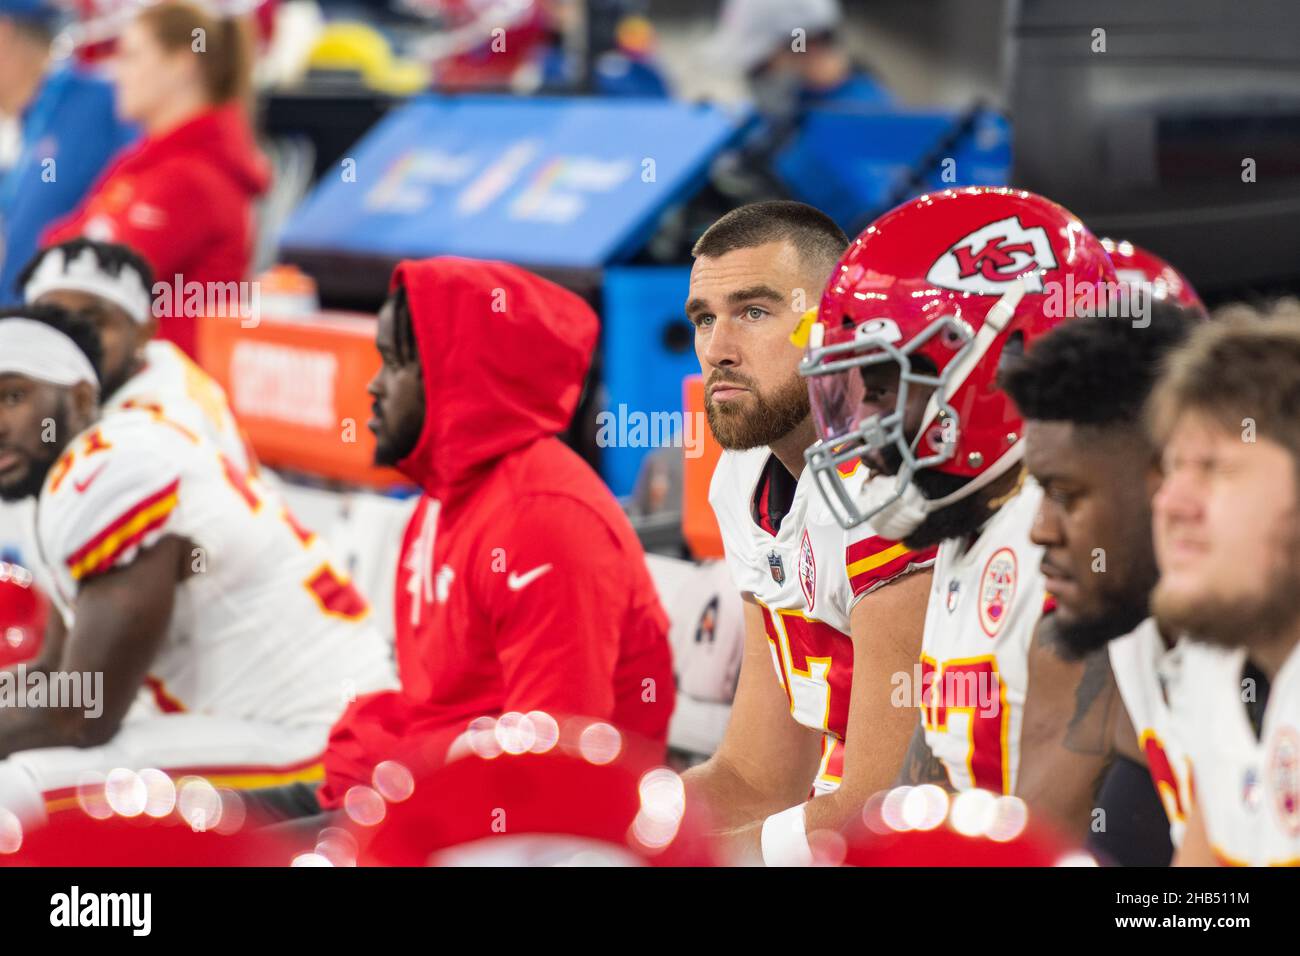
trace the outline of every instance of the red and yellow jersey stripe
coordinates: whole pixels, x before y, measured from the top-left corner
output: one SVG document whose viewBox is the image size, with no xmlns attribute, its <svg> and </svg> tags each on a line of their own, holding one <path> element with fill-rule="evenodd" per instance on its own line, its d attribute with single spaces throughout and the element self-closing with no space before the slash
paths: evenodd
<svg viewBox="0 0 1300 956">
<path fill-rule="evenodd" d="M 73 581 L 79 581 L 112 568 L 121 555 L 139 544 L 150 534 L 164 525 L 179 503 L 179 477 L 165 487 L 139 502 L 121 515 L 65 560 Z"/>
<path fill-rule="evenodd" d="M 846 549 L 846 570 L 853 595 L 857 596 L 881 584 L 889 582 L 911 566 L 934 561 L 937 552 L 937 546 L 918 551 L 907 548 L 903 543 L 879 536 L 872 536 L 850 544 Z"/>
</svg>

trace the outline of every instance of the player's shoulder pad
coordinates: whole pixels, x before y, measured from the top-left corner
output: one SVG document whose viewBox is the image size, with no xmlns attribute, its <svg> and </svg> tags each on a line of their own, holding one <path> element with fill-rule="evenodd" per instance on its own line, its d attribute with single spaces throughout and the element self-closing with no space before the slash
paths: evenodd
<svg viewBox="0 0 1300 956">
<path fill-rule="evenodd" d="M 868 522 L 845 531 L 845 568 L 853 597 L 860 597 L 915 571 L 933 566 L 937 553 L 937 546 L 917 550 L 909 548 L 901 542 L 878 535 Z"/>
<path fill-rule="evenodd" d="M 143 415 L 109 417 L 74 438 L 51 469 L 40 502 L 41 537 L 50 560 L 59 563 L 75 583 L 131 561 L 141 547 L 146 547 L 162 535 L 180 502 L 183 462 L 171 442 L 158 440 L 157 431 Z"/>
</svg>

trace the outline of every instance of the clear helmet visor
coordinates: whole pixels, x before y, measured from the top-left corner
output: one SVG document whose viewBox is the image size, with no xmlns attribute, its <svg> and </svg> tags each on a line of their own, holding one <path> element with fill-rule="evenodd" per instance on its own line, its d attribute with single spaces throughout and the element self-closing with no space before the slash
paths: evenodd
<svg viewBox="0 0 1300 956">
<path fill-rule="evenodd" d="M 951 456 L 955 441 L 956 415 L 945 399 L 948 369 L 936 376 L 913 369 L 913 356 L 934 334 L 957 334 L 958 357 L 970 346 L 970 329 L 954 319 L 940 319 L 900 349 L 897 326 L 886 318 L 847 329 L 816 333 L 800 369 L 808 381 L 810 402 L 819 440 L 804 453 L 821 493 L 842 527 L 850 528 L 869 520 L 900 499 L 917 470 L 938 464 Z M 838 477 L 845 466 L 869 452 L 880 452 L 894 447 L 901 465 L 887 500 L 858 500 Z M 861 370 L 888 362 L 898 366 L 898 384 L 893 408 L 882 411 L 866 401 L 866 384 Z M 925 427 L 909 440 L 905 430 L 909 396 L 920 386 L 935 389 Z M 917 452 L 921 434 L 936 432 L 928 442 L 930 454 Z M 949 423 L 947 428 L 935 427 L 935 418 Z"/>
</svg>

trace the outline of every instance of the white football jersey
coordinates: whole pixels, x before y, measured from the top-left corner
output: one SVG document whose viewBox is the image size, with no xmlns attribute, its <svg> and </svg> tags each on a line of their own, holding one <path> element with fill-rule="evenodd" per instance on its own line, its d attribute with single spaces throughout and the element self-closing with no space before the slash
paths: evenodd
<svg viewBox="0 0 1300 956">
<path fill-rule="evenodd" d="M 225 392 L 217 382 L 176 346 L 165 340 L 156 339 L 145 344 L 145 365 L 102 404 L 101 417 L 126 409 L 143 409 L 206 438 L 242 471 L 256 473 L 255 461 L 233 416 Z"/>
<path fill-rule="evenodd" d="M 1245 676 L 1246 650 L 1223 650 L 1184 640 L 1177 647 L 1178 669 L 1171 696 L 1176 733 L 1186 747 L 1191 767 L 1191 800 L 1196 804 L 1210 842 L 1219 862 L 1226 865 L 1300 865 L 1300 650 L 1294 650 L 1271 683 L 1258 738 L 1254 732 L 1244 700 L 1261 690 Z"/>
<path fill-rule="evenodd" d="M 697 700 L 729 705 L 733 701 L 743 655 L 744 633 L 743 602 L 723 561 L 693 562 L 647 553 L 645 560 L 664 608 L 669 614 L 669 640 L 679 695 L 687 695 Z"/>
<path fill-rule="evenodd" d="M 168 634 L 150 669 L 135 714 L 184 711 L 285 724 L 331 723 L 355 695 L 394 685 L 394 672 L 385 643 L 369 620 L 369 606 L 336 564 L 322 539 L 299 526 L 275 493 L 247 475 L 207 442 L 145 410 L 119 410 L 73 439 L 50 471 L 37 503 L 36 524 L 40 555 L 55 586 L 52 596 L 70 627 L 80 585 L 92 577 L 126 565 L 165 534 L 191 541 L 190 576 L 177 586 Z"/>
<path fill-rule="evenodd" d="M 1182 844 L 1188 795 L 1188 765 L 1186 753 L 1174 735 L 1173 717 L 1170 705 L 1167 675 L 1173 666 L 1170 649 L 1165 644 L 1153 619 L 1148 618 L 1133 631 L 1108 643 L 1108 653 L 1116 684 L 1169 821 L 1171 841 L 1175 847 Z"/>
<path fill-rule="evenodd" d="M 795 721 L 823 734 L 823 756 L 814 785 L 816 793 L 833 792 L 841 781 L 853 666 L 850 616 L 858 599 L 905 574 L 933 563 L 933 551 L 917 553 L 897 542 L 877 536 L 866 523 L 846 532 L 837 522 L 816 489 L 811 470 L 805 468 L 797 483 L 790 508 L 777 528 L 767 516 L 768 467 L 783 468 L 766 447 L 744 451 L 724 451 L 713 476 L 709 498 L 719 524 L 730 574 L 740 592 L 752 594 L 762 609 L 774 667 Z M 843 476 L 846 481 L 861 483 L 867 472 L 859 467 Z"/>
<path fill-rule="evenodd" d="M 939 546 L 926 620 L 921 663 L 921 709 L 927 744 L 934 755 L 943 761 L 952 785 L 959 790 L 978 788 L 1010 794 L 1015 792 L 1028 674 L 1028 651 L 1047 596 L 1040 568 L 1042 551 L 1028 538 L 1043 491 L 1027 476 L 1021 489 L 990 518 L 972 544 L 962 539 L 948 539 Z"/>
</svg>

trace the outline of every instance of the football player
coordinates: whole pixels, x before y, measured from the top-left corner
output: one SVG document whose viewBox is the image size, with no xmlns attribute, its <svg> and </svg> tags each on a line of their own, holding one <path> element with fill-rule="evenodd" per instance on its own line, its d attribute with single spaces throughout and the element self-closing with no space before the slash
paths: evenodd
<svg viewBox="0 0 1300 956">
<path fill-rule="evenodd" d="M 1157 482 L 1156 455 L 1147 435 L 1141 412 L 1165 357 L 1184 340 L 1196 316 L 1165 300 L 1141 317 L 1094 316 L 1063 324 L 1003 369 L 999 381 L 1024 416 L 1025 466 L 1044 491 L 1029 539 L 1043 549 L 1042 570 L 1056 610 L 1043 618 L 1030 651 L 1033 678 L 1025 709 L 1019 789 L 1025 799 L 1089 842 L 1101 857 L 1128 865 L 1167 865 L 1182 824 L 1186 790 L 1183 759 L 1169 733 L 1169 713 L 1157 666 L 1171 644 L 1148 616 L 1149 595 L 1158 578 L 1151 538 L 1150 498 Z"/>
<path fill-rule="evenodd" d="M 707 418 L 723 451 L 711 483 L 710 500 L 720 527 L 730 572 L 745 601 L 745 646 L 731 720 L 715 756 L 685 775 L 689 791 L 704 798 L 738 856 L 778 865 L 810 862 L 809 833 L 855 819 L 867 797 L 892 782 L 911 731 L 911 712 L 893 705 L 896 673 L 908 672 L 919 651 L 932 553 L 916 552 L 862 525 L 846 534 L 813 489 L 803 452 L 815 437 L 806 387 L 797 371 L 803 347 L 791 339 L 806 322 L 804 298 L 813 304 L 848 240 L 832 220 L 804 204 L 774 200 L 741 207 L 718 220 L 696 243 L 686 313 L 696 330 L 696 349 L 705 378 Z M 833 477 L 853 493 L 866 471 L 849 465 Z"/>
<path fill-rule="evenodd" d="M 1173 693 L 1174 733 L 1187 750 L 1191 771 L 1186 829 L 1175 863 L 1185 865 L 1241 864 L 1300 865 L 1300 556 L 1300 317 L 1208 323 L 1174 356 L 1153 394 L 1148 410 L 1154 436 L 1162 450 L 1163 480 L 1153 502 L 1154 540 L 1160 575 L 1151 606 L 1162 633 L 1186 635 L 1176 651 Z"/>
<path fill-rule="evenodd" d="M 36 540 L 66 632 L 48 639 L 35 666 L 6 678 L 64 684 L 82 677 L 95 700 L 49 700 L 44 707 L 0 707 L 0 773 L 0 805 L 30 821 L 68 796 L 83 772 L 146 768 L 201 773 L 237 787 L 321 777 L 320 759 L 331 723 L 356 694 L 392 684 L 392 667 L 384 641 L 368 620 L 368 604 L 334 563 L 324 541 L 298 524 L 277 497 L 194 431 L 149 409 L 126 409 L 101 419 L 97 405 L 100 349 L 95 329 L 86 322 L 54 306 L 30 306 L 0 314 L 0 498 L 37 497 Z"/>
<path fill-rule="evenodd" d="M 1128 287 L 1131 302 L 1141 303 L 1143 308 L 1165 305 L 1181 309 L 1186 317 L 1193 320 L 1208 319 L 1208 313 L 1196 290 L 1187 278 L 1171 264 L 1153 253 L 1129 241 L 1102 237 L 1101 242 L 1110 257 L 1120 283 Z"/>
<path fill-rule="evenodd" d="M 103 348 L 101 415 L 121 409 L 143 408 L 206 437 L 241 470 L 257 474 L 256 458 L 235 422 L 222 387 L 172 343 L 155 338 L 159 322 L 152 309 L 153 274 L 150 266 L 128 246 L 79 238 L 43 249 L 25 268 L 18 281 L 26 303 L 59 306 L 90 321 L 97 329 Z"/>
<path fill-rule="evenodd" d="M 881 533 L 916 549 L 939 544 L 912 703 L 919 703 L 921 719 L 900 774 L 903 783 L 940 782 L 961 790 L 975 787 L 1015 794 L 1025 696 L 1031 680 L 1029 646 L 1046 598 L 1037 549 L 1029 537 L 1042 492 L 1023 472 L 1023 419 L 994 379 L 1004 356 L 1031 349 L 1038 338 L 1084 308 L 1095 309 L 1115 274 L 1101 243 L 1068 211 L 1041 197 L 1019 190 L 974 187 L 921 196 L 882 216 L 856 239 L 827 285 L 804 363 L 819 441 L 806 452 L 819 489 L 846 528 L 868 520 Z M 860 457 L 877 474 L 855 499 L 837 479 L 839 467 Z"/>
</svg>

